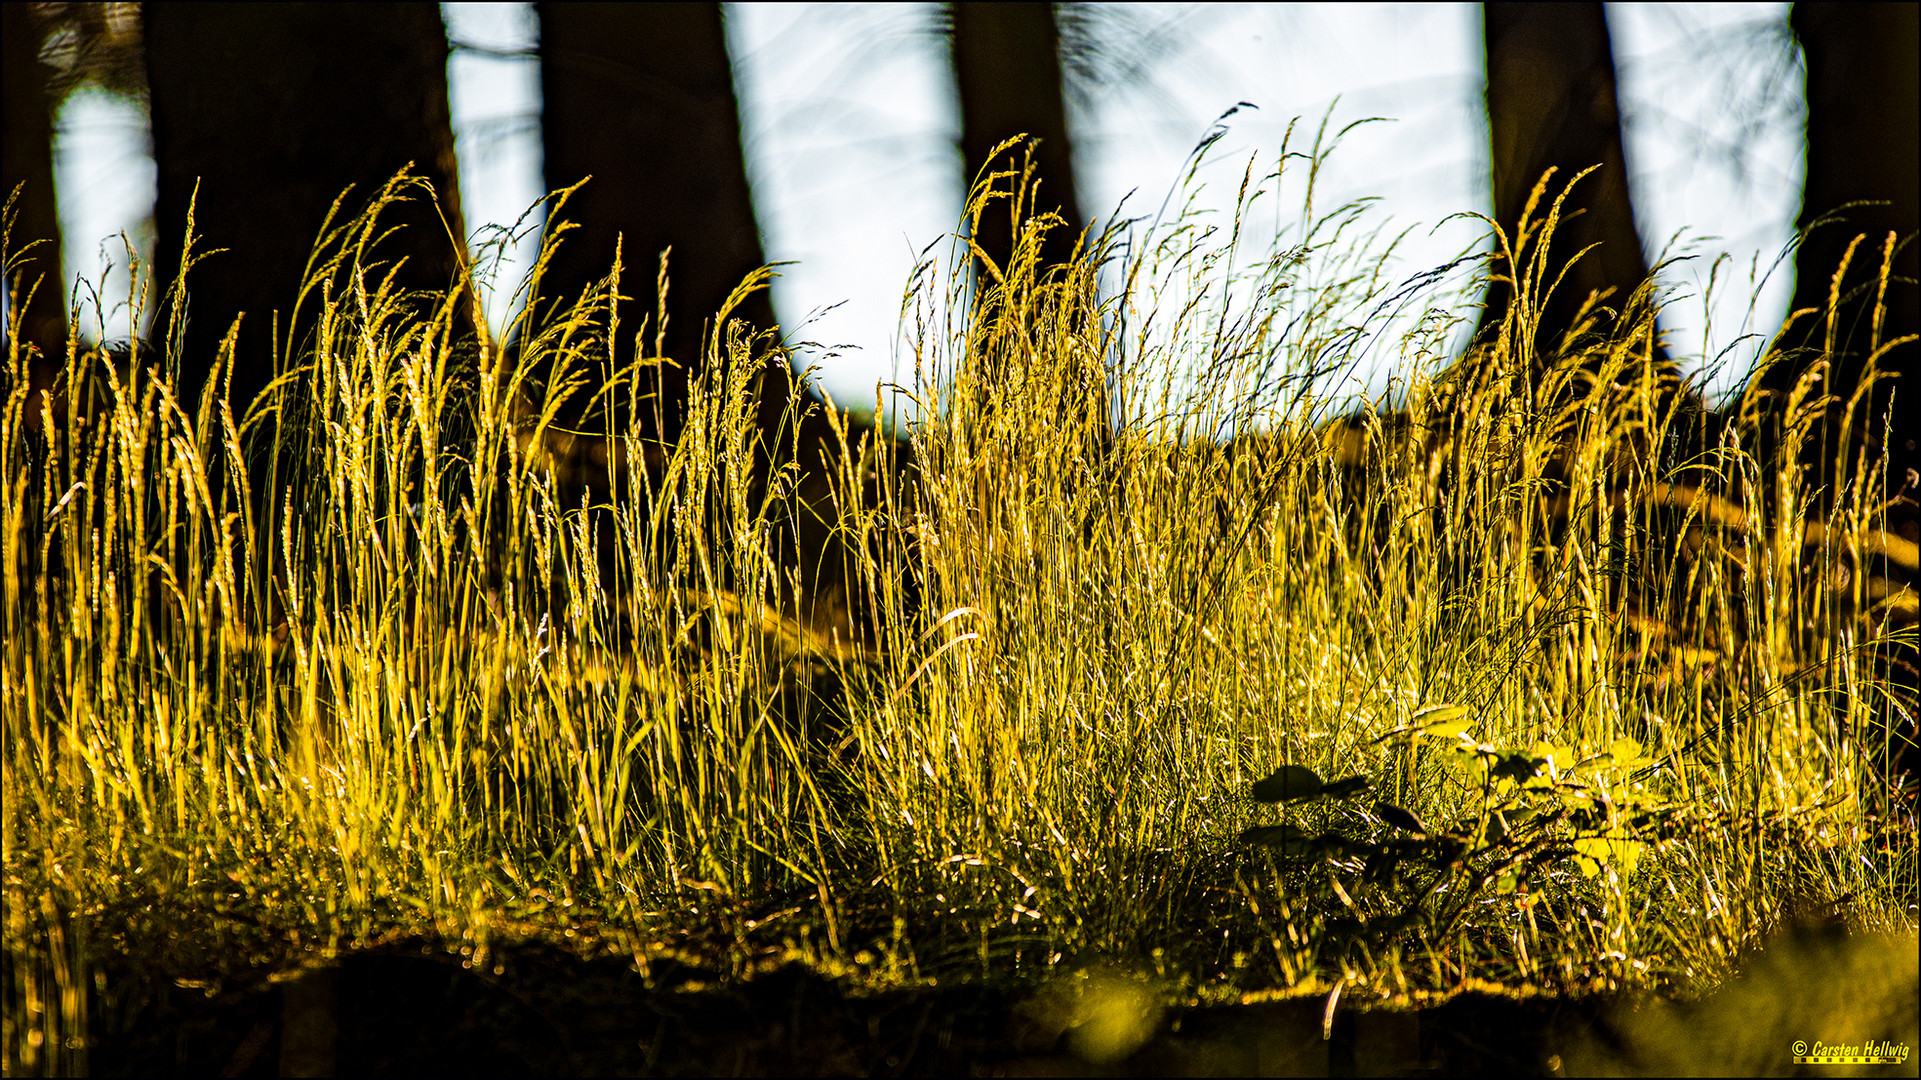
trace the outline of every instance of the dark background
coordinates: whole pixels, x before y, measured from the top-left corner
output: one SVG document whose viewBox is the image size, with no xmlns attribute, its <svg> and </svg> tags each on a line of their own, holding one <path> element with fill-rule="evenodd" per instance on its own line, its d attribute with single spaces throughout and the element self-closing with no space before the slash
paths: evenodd
<svg viewBox="0 0 1921 1080">
<path fill-rule="evenodd" d="M 402 285 L 444 290 L 466 257 L 446 85 L 447 36 L 436 5 L 6 4 L 5 9 L 5 188 L 23 184 L 13 242 L 59 238 L 52 194 L 51 115 L 64 94 L 89 81 L 137 97 L 148 106 L 158 173 L 157 270 L 171 280 L 194 186 L 200 249 L 228 249 L 195 269 L 184 337 L 166 355 L 193 394 L 227 333 L 236 334 L 231 399 L 243 409 L 273 372 L 276 318 L 300 326 L 291 301 L 326 207 L 349 183 L 363 197 L 408 161 L 440 193 L 444 224 L 418 203 L 397 218 L 410 225 L 387 254 L 407 258 Z M 640 421 L 671 439 L 689 371 L 702 361 L 703 320 L 763 257 L 744 165 L 721 4 L 611 5 L 538 3 L 545 182 L 555 188 L 594 174 L 566 209 L 580 227 L 551 268 L 546 295 L 571 298 L 607 272 L 619 234 L 629 281 L 650 282 L 658 251 L 673 246 L 673 293 L 662 351 L 680 366 L 663 368 L 660 414 Z M 1783 345 L 1833 345 L 1833 368 L 1824 385 L 1839 401 L 1850 397 L 1873 342 L 1921 332 L 1916 276 L 1921 38 L 1914 4 L 1795 4 L 1790 21 L 1807 69 L 1807 166 L 1793 309 L 1826 309 L 1836 267 L 1859 236 L 1834 326 L 1813 315 L 1791 325 Z M 1491 179 L 1496 220 L 1511 230 L 1543 170 L 1556 168 L 1557 184 L 1590 164 L 1603 166 L 1574 192 L 1581 213 L 1565 224 L 1549 257 L 1558 262 L 1595 243 L 1542 313 L 1536 356 L 1550 354 L 1591 292 L 1616 308 L 1647 276 L 1623 159 L 1614 56 L 1602 4 L 1484 4 Z M 1083 4 L 962 4 L 946 5 L 939 29 L 953 59 L 965 179 L 981 175 L 989 148 L 1017 132 L 1035 135 L 1043 205 L 1080 227 L 1062 76 L 1129 28 Z M 1878 451 L 1878 419 L 1893 418 L 1891 491 L 1916 464 L 1909 408 L 1894 405 L 1890 383 L 1867 396 L 1868 423 L 1851 424 Z M 21 313 L 23 341 L 48 357 L 64 353 L 65 319 L 57 289 L 42 289 Z M 1870 326 L 1880 249 L 1890 233 L 1902 239 L 1883 326 Z M 1784 396 L 1818 354 L 1793 348 L 1760 382 L 1765 391 Z M 630 287 L 622 324 L 633 328 L 655 307 L 650 288 Z M 1482 329 L 1493 332 L 1509 299 L 1499 282 L 1489 288 Z M 763 327 L 775 321 L 764 291 L 735 314 Z M 978 240 L 988 259 L 1005 259 L 1003 231 L 985 225 Z M 1905 372 L 1916 345 L 1893 347 L 1879 365 Z M 1065 260 L 1073 234 L 1057 232 L 1046 257 Z M 1835 459 L 1832 445 L 1809 452 L 1811 468 Z M 783 399 L 784 371 L 765 388 Z M 1274 41 L 1275 63 L 1286 63 L 1287 43 Z"/>
</svg>

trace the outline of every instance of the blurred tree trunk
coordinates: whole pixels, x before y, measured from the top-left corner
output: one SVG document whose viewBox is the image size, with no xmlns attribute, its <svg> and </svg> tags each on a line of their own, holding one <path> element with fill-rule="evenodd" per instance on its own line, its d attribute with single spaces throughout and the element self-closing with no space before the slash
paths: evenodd
<svg viewBox="0 0 1921 1080">
<path fill-rule="evenodd" d="M 622 336 L 641 331 L 643 318 L 655 319 L 658 258 L 671 246 L 668 316 L 661 352 L 675 363 L 656 367 L 655 403 L 638 411 L 645 437 L 673 440 L 683 424 L 690 376 L 704 363 L 704 330 L 734 289 L 764 262 L 746 174 L 731 67 L 719 3 L 606 4 L 539 3 L 546 185 L 552 190 L 594 177 L 568 201 L 561 215 L 580 226 L 565 237 L 542 282 L 543 296 L 570 302 L 612 270 L 617 236 L 622 239 Z M 785 363 L 768 365 L 760 393 L 762 431 L 775 429 L 797 379 Z M 732 313 L 758 330 L 777 325 L 768 291 L 762 288 Z M 644 347 L 650 355 L 658 327 L 649 322 Z"/>
<path fill-rule="evenodd" d="M 1921 231 L 1921 9 L 1912 3 L 1797 3 L 1790 22 L 1805 54 L 1807 109 L 1807 164 L 1803 208 L 1797 224 L 1808 232 L 1796 256 L 1797 279 L 1791 310 L 1815 309 L 1792 327 L 1782 345 L 1800 347 L 1762 376 L 1762 387 L 1784 396 L 1822 355 L 1829 329 L 1828 308 L 1833 279 L 1850 244 L 1862 237 L 1849 265 L 1835 314 L 1832 365 L 1822 388 L 1838 399 L 1829 411 L 1826 437 L 1810 442 L 1805 463 L 1820 468 L 1808 481 L 1830 487 L 1841 477 L 1831 475 L 1840 447 L 1842 408 L 1859 387 L 1869 355 L 1878 344 L 1921 332 L 1921 294 L 1916 235 Z M 1908 472 L 1921 467 L 1915 452 L 1921 414 L 1912 404 L 1921 388 L 1910 383 L 1917 343 L 1894 347 L 1877 365 L 1902 376 L 1898 384 L 1881 383 L 1852 421 L 1854 446 L 1878 454 L 1895 392 L 1902 398 L 1888 450 L 1888 494 L 1907 486 L 1909 496 L 1896 524 L 1916 540 L 1914 496 L 1921 480 Z M 1901 242 L 1885 298 L 1886 312 L 1878 333 L 1872 323 L 1884 247 L 1891 233 Z"/>
<path fill-rule="evenodd" d="M 947 5 L 951 20 L 950 43 L 961 111 L 961 144 L 968 192 L 994 172 L 1013 173 L 993 181 L 989 190 L 999 194 L 974 221 L 972 239 L 988 262 L 1006 275 L 1014 258 L 1015 239 L 1025 219 L 1055 213 L 1065 222 L 1044 234 L 1038 254 L 1041 273 L 1070 265 L 1084 231 L 1067 124 L 1059 13 L 1055 4 L 1031 2 L 958 2 Z M 1058 423 L 1085 434 L 1090 462 L 1100 462 L 1090 481 L 1104 487 L 1107 494 L 1093 505 L 1118 506 L 1123 502 L 1124 480 L 1112 470 L 1113 387 L 1101 353 L 1102 330 L 1090 300 L 1095 288 L 1091 270 L 1082 266 L 1068 278 L 1062 322 L 1042 333 L 1066 332 L 1092 345 L 1076 370 L 1060 369 Z M 976 407 L 984 415 L 999 394 L 1018 393 L 1031 371 L 1014 370 L 1034 360 L 1017 331 L 988 333 L 969 357 L 974 367 Z M 992 305 L 993 281 L 975 265 L 975 303 Z M 996 145 L 1021 134 L 1032 140 L 994 155 Z M 1022 185 L 1030 154 L 1034 172 L 1031 189 Z M 1089 536 L 1096 523 L 1091 515 L 1082 524 Z"/>
<path fill-rule="evenodd" d="M 1039 140 L 1034 156 L 1041 187 L 1034 210 L 1058 212 L 1069 226 L 1049 234 L 1042 251 L 1043 266 L 1067 263 L 1082 227 L 1066 120 L 1058 27 L 1053 4 L 1029 2 L 961 2 L 950 4 L 952 55 L 960 97 L 962 151 L 968 184 L 992 170 L 1014 170 L 1017 178 L 998 181 L 993 189 L 1013 195 L 1025 152 L 1018 146 L 994 162 L 987 160 L 996 144 L 1023 133 Z M 1005 267 L 1011 254 L 1014 223 L 1009 215 L 1013 200 L 997 200 L 982 220 L 976 241 L 997 266 Z"/>
<path fill-rule="evenodd" d="M 40 349 L 42 360 L 32 366 L 36 386 L 41 385 L 49 365 L 64 357 L 67 327 L 52 155 L 53 69 L 40 59 L 46 28 L 29 3 L 0 3 L 0 47 L 4 52 L 4 137 L 0 157 L 0 201 L 14 196 L 16 187 L 21 187 L 13 208 L 16 216 L 7 252 L 16 253 L 34 241 L 47 241 L 34 249 L 16 279 L 22 292 L 9 300 L 20 300 L 38 277 L 42 279 L 20 318 L 23 344 Z"/>
<path fill-rule="evenodd" d="M 341 210 L 352 216 L 407 162 L 432 184 L 453 237 L 424 198 L 388 210 L 382 221 L 406 229 L 384 241 L 377 255 L 386 264 L 405 258 L 399 286 L 445 293 L 466 259 L 446 75 L 448 47 L 438 7 L 427 3 L 331 4 L 148 3 L 143 7 L 158 183 L 156 264 L 164 288 L 177 270 L 190 200 L 197 180 L 196 251 L 227 248 L 198 265 L 189 277 L 190 313 L 179 370 L 185 402 L 195 401 L 235 315 L 244 311 L 229 398 L 238 412 L 251 402 L 273 375 L 272 332 L 276 311 L 284 350 L 301 277 L 329 207 L 349 184 L 356 186 Z M 311 306 L 300 312 L 302 335 L 315 315 Z M 167 332 L 164 311 L 154 322 L 156 336 Z"/>
<path fill-rule="evenodd" d="M 1581 257 L 1542 306 L 1534 340 L 1516 354 L 1531 357 L 1537 374 L 1545 367 L 1537 348 L 1553 349 L 1574 326 L 1577 314 L 1592 292 L 1613 290 L 1604 303 L 1618 313 L 1648 275 L 1629 194 L 1610 41 L 1602 3 L 1483 3 L 1487 77 L 1486 103 L 1491 129 L 1495 218 L 1513 241 L 1532 190 L 1549 167 L 1557 169 L 1535 213 L 1543 219 L 1556 196 L 1581 170 L 1601 165 L 1574 188 L 1548 251 L 1546 287 L 1574 255 L 1593 244 L 1601 245 Z M 1511 285 L 1497 281 L 1490 285 L 1482 326 L 1483 336 L 1499 324 L 1514 296 Z"/>
</svg>

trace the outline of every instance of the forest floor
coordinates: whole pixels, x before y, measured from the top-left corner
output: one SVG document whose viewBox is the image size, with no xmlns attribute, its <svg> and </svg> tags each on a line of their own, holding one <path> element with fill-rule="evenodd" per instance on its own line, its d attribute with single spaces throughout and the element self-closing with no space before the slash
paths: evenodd
<svg viewBox="0 0 1921 1080">
<path fill-rule="evenodd" d="M 1170 1000 L 1148 982 L 1098 968 L 1036 985 L 959 978 L 877 990 L 794 957 L 769 957 L 760 972 L 742 977 L 660 955 L 641 966 L 631 956 L 587 955 L 580 941 L 528 939 L 483 949 L 408 937 L 349 952 L 324 965 L 195 981 L 164 973 L 102 972 L 90 1069 L 95 1075 L 345 1076 L 737 1075 L 868 1076 L 1757 1075 L 1915 1075 L 1921 1034 L 1921 987 L 1915 940 L 1848 936 L 1841 928 L 1808 925 L 1747 957 L 1737 977 L 1703 1000 L 1687 1002 L 1642 991 L 1558 995 L 1473 980 L 1450 992 L 1369 999 L 1313 989 L 1245 996 L 1241 1001 Z M 1795 1056 L 1835 1047 L 1887 1057 L 1888 1064 L 1845 1066 L 1798 1065 Z"/>
</svg>

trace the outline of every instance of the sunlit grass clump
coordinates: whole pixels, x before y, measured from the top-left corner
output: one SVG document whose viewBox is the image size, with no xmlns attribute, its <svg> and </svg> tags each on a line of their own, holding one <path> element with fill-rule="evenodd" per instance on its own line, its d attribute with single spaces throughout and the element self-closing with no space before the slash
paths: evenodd
<svg viewBox="0 0 1921 1080">
<path fill-rule="evenodd" d="M 915 415 L 901 444 L 793 401 L 780 431 L 758 430 L 760 366 L 778 343 L 719 320 L 677 439 L 646 446 L 621 418 L 644 406 L 652 332 L 610 322 L 616 274 L 583 297 L 527 304 L 511 351 L 471 335 L 473 294 L 398 296 L 380 266 L 378 212 L 415 188 L 391 184 L 361 218 L 326 232 L 273 387 L 250 411 L 176 398 L 167 372 L 194 358 L 72 349 L 42 398 L 14 333 L 0 432 L 5 501 L 4 726 L 7 1055 L 33 1071 L 83 1063 L 89 999 L 139 972 L 194 979 L 287 969 L 355 947 L 416 936 L 460 948 L 473 965 L 527 937 L 703 965 L 731 978 L 797 959 L 865 985 L 1046 980 L 1095 966 L 1145 980 L 1155 1000 L 1220 1000 L 1268 990 L 1401 995 L 1487 981 L 1568 991 L 1635 985 L 1698 992 L 1783 921 L 1833 914 L 1858 932 L 1914 932 L 1914 809 L 1893 786 L 1888 654 L 1912 643 L 1915 599 L 1870 565 L 1913 566 L 1913 546 L 1883 531 L 1887 480 L 1868 462 L 1809 528 L 1797 462 L 1815 385 L 1783 404 L 1748 398 L 1715 424 L 1654 352 L 1653 311 L 1641 294 L 1539 357 L 1525 306 L 1456 364 L 1446 360 L 1475 294 L 1396 283 L 1359 206 L 1302 220 L 1270 244 L 1245 234 L 1246 212 L 1309 164 L 1263 175 L 1251 166 L 1232 217 L 1190 210 L 1140 236 L 1129 259 L 1100 242 L 1075 266 L 1038 266 L 1043 217 L 1026 220 L 1012 263 L 916 291 Z M 1399 356 L 1388 394 L 1363 402 L 1327 390 L 1363 356 Z M 1535 304 L 1554 278 L 1532 234 L 1512 239 L 1519 294 Z M 1006 208 L 977 199 L 972 223 L 995 228 Z"/>
</svg>

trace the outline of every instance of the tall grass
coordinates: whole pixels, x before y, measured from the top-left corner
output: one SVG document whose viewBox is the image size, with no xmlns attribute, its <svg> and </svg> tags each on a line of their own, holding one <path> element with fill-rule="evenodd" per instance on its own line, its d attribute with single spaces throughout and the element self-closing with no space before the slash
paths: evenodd
<svg viewBox="0 0 1921 1080">
<path fill-rule="evenodd" d="M 1177 214 L 1121 259 L 1115 232 L 1068 268 L 1038 264 L 1043 218 L 1027 218 L 1012 263 L 918 292 L 917 422 L 904 446 L 793 402 L 779 431 L 758 428 L 759 363 L 777 343 L 717 318 L 679 439 L 648 446 L 622 424 L 570 430 L 583 398 L 643 398 L 651 332 L 615 322 L 623 267 L 583 297 L 526 305 L 513 351 L 457 334 L 471 290 L 423 298 L 394 292 L 381 264 L 379 214 L 422 188 L 397 178 L 354 221 L 329 220 L 273 386 L 247 413 L 173 394 L 180 358 L 69 349 L 51 397 L 32 398 L 18 332 L 7 361 L 0 467 L 6 486 L 4 724 L 7 1057 L 22 1072 L 84 1068 L 89 999 L 131 973 L 283 968 L 396 936 L 459 942 L 473 964 L 529 935 L 652 957 L 671 947 L 738 975 L 788 956 L 867 982 L 1037 979 L 1099 961 L 1150 975 L 1181 997 L 1348 984 L 1351 993 L 1443 990 L 1479 978 L 1571 989 L 1628 984 L 1699 990 L 1780 921 L 1836 904 L 1856 930 L 1913 932 L 1916 889 L 1913 813 L 1873 767 L 1889 710 L 1878 664 L 1914 595 L 1871 596 L 1870 558 L 1914 559 L 1883 526 L 1885 476 L 1857 469 L 1810 533 L 1795 463 L 1813 384 L 1782 409 L 1754 399 L 1705 429 L 1674 372 L 1652 362 L 1653 311 L 1643 293 L 1548 357 L 1532 355 L 1525 307 L 1450 368 L 1448 334 L 1472 309 L 1465 290 L 1400 286 L 1360 205 L 1301 217 L 1271 243 L 1250 233 L 1250 209 L 1318 167 L 1319 147 L 1245 174 L 1232 215 Z M 1371 779 L 1377 798 L 1462 837 L 1453 854 L 1380 874 L 1351 851 L 1250 846 L 1241 830 L 1275 819 L 1246 788 L 1283 763 Z M 1539 804 L 1530 861 L 1487 862 L 1495 799 Z M 1391 399 L 1352 401 L 1324 388 L 1364 351 L 1399 355 Z M 1288 818 L 1379 845 L 1383 814 L 1326 799 Z M 1534 303 L 1558 270 L 1535 259 L 1562 206 L 1554 200 L 1507 262 Z M 1485 764 L 1504 752 L 1537 753 L 1556 782 L 1497 785 Z M 1454 738 L 1418 737 L 1441 705 L 1472 722 Z M 608 463 L 591 484 L 567 479 L 589 445 Z M 976 199 L 975 226 L 1005 211 Z"/>
</svg>

